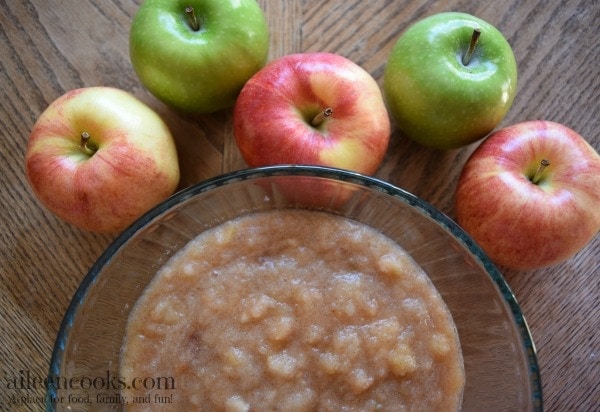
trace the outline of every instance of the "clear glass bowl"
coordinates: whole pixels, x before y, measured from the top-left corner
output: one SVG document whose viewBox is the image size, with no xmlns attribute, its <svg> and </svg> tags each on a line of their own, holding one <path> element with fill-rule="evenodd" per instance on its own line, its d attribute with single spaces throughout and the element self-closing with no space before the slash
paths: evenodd
<svg viewBox="0 0 600 412">
<path fill-rule="evenodd" d="M 317 207 L 358 221 L 378 229 L 406 249 L 428 274 L 448 305 L 458 329 L 465 363 L 466 379 L 463 404 L 464 411 L 542 411 L 542 393 L 535 348 L 527 325 L 515 297 L 499 272 L 472 239 L 449 218 L 419 198 L 381 180 L 342 170 L 308 166 L 274 166 L 235 172 L 206 181 L 176 194 L 143 216 L 115 240 L 93 266 L 78 289 L 66 313 L 57 338 L 51 361 L 47 397 L 47 410 L 121 410 L 117 396 L 121 385 L 127 384 L 119 375 L 119 353 L 128 316 L 132 307 L 158 269 L 176 252 L 200 233 L 225 221 L 248 213 L 273 209 Z"/>
</svg>

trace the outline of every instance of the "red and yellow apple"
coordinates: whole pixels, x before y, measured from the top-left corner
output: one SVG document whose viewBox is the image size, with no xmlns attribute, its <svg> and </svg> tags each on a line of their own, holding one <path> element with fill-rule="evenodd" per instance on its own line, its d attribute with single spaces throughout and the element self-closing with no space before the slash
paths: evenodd
<svg viewBox="0 0 600 412">
<path fill-rule="evenodd" d="M 346 169 L 365 174 L 374 174 L 381 163 L 388 146 L 390 134 L 390 120 L 378 85 L 371 75 L 349 59 L 335 54 L 314 52 L 287 55 L 271 62 L 257 73 L 244 85 L 234 108 L 234 131 L 236 142 L 246 163 L 252 167 L 280 164 L 304 164 L 325 166 Z"/>
<path fill-rule="evenodd" d="M 525 270 L 548 266 L 563 262 L 581 250 L 600 231 L 600 155 L 578 133 L 563 125 L 549 121 L 539 120 L 523 122 L 494 132 L 475 150 L 465 164 L 457 185 L 455 207 L 457 221 L 479 244 L 495 263 L 512 269 Z"/>
<path fill-rule="evenodd" d="M 43 205 L 60 218 L 83 229 L 96 232 L 120 232 L 144 213 L 174 192 L 179 182 L 179 167 L 175 143 L 167 126 L 153 110 L 132 95 L 122 90 L 109 87 L 89 87 L 72 90 L 52 102 L 40 116 L 31 130 L 25 160 L 26 174 L 31 187 Z"/>
</svg>

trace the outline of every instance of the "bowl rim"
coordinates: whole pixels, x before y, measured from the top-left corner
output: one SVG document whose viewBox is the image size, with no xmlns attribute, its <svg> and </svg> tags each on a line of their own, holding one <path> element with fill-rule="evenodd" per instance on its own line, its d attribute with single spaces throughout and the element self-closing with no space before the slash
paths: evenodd
<svg viewBox="0 0 600 412">
<path fill-rule="evenodd" d="M 529 379 L 532 391 L 531 398 L 535 411 L 543 411 L 543 400 L 541 378 L 536 349 L 530 329 L 515 295 L 501 273 L 479 245 L 452 219 L 429 203 L 413 194 L 384 180 L 349 170 L 323 166 L 303 165 L 274 165 L 239 170 L 226 173 L 210 178 L 185 188 L 175 193 L 142 215 L 115 238 L 97 259 L 83 279 L 74 294 L 65 312 L 55 340 L 49 366 L 49 377 L 59 376 L 64 344 L 69 337 L 74 317 L 80 305 L 84 301 L 89 289 L 96 281 L 103 267 L 117 252 L 130 239 L 152 221 L 171 208 L 201 193 L 233 183 L 261 177 L 290 176 L 317 177 L 351 183 L 377 190 L 401 200 L 418 209 L 452 234 L 473 256 L 483 267 L 501 293 L 510 310 L 514 322 L 517 327 L 529 368 Z M 47 389 L 46 400 L 51 399 L 56 393 L 54 388 L 49 384 Z M 46 410 L 53 411 L 51 403 L 47 403 Z"/>
</svg>

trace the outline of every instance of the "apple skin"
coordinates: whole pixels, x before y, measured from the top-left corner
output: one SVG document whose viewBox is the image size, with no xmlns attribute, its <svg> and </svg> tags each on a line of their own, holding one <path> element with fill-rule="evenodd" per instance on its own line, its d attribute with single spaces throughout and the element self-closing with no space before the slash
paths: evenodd
<svg viewBox="0 0 600 412">
<path fill-rule="evenodd" d="M 400 36 L 390 54 L 385 68 L 383 88 L 388 108 L 399 129 L 408 137 L 425 146 L 443 150 L 459 148 L 481 139 L 493 131 L 504 118 L 512 105 L 517 89 L 517 67 L 513 51 L 501 32 L 485 21 L 465 13 L 445 12 L 430 16 L 414 24 Z M 475 28 L 481 29 L 481 34 L 470 62 L 466 66 L 461 61 L 468 48 Z"/>
<path fill-rule="evenodd" d="M 255 0 L 145 0 L 138 10 L 131 25 L 129 42 L 131 62 L 141 82 L 154 96 L 169 106 L 187 113 L 210 113 L 233 106 L 239 92 L 246 81 L 266 63 L 269 49 L 269 30 L 263 13 Z M 187 6 L 192 6 L 201 27 L 198 31 L 194 31 L 187 20 L 185 10 Z"/>
<path fill-rule="evenodd" d="M 380 165 L 387 149 L 390 136 L 390 120 L 378 85 L 371 75 L 349 59 L 332 53 L 311 52 L 286 55 L 269 63 L 249 80 L 241 91 L 234 109 L 234 133 L 237 145 L 247 164 L 252 167 L 280 164 L 303 164 L 325 166 L 350 170 L 365 174 L 374 174 Z M 333 114 L 316 126 L 311 125 L 313 118 L 328 108 L 333 109 Z"/>
<path fill-rule="evenodd" d="M 155 112 L 138 99 L 123 90 L 109 87 L 89 87 L 69 91 L 51 103 L 39 117 L 31 131 L 25 157 L 25 169 L 30 186 L 43 205 L 60 218 L 82 229 L 95 232 L 119 232 L 151 208 L 174 192 L 179 182 L 179 167 L 175 143 L 167 126 Z M 81 135 L 84 130 L 90 135 L 88 146 L 98 149 L 93 153 L 87 153 L 81 146 Z"/>
<path fill-rule="evenodd" d="M 600 231 L 600 156 L 580 135 L 566 126 L 551 121 L 538 120 L 524 122 L 493 132 L 471 155 L 464 167 L 458 182 L 455 200 L 455 209 L 457 221 L 479 244 L 495 263 L 512 269 L 525 270 L 549 266 L 565 261 L 582 249 Z M 531 181 L 543 158 L 551 163 L 545 168 L 537 185 Z"/>
</svg>

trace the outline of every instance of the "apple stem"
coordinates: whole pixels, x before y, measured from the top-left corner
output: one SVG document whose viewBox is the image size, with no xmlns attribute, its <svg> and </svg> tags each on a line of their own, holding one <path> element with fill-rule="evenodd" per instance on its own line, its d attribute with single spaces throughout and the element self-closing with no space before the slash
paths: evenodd
<svg viewBox="0 0 600 412">
<path fill-rule="evenodd" d="M 538 167 L 532 179 L 531 180 L 533 184 L 537 184 L 540 180 L 544 171 L 550 164 L 550 163 L 547 159 L 543 159 L 538 166 Z"/>
<path fill-rule="evenodd" d="M 188 18 L 189 24 L 193 31 L 199 31 L 200 27 L 200 25 L 195 13 L 194 9 L 192 6 L 188 6 L 185 8 L 185 12 Z"/>
<path fill-rule="evenodd" d="M 87 132 L 85 131 L 81 133 L 80 147 L 82 151 L 86 154 L 91 156 L 92 155 L 96 152 L 96 150 L 88 145 L 91 135 Z"/>
<path fill-rule="evenodd" d="M 312 119 L 311 124 L 315 127 L 319 126 L 324 120 L 324 119 L 333 115 L 333 109 L 328 107 L 323 111 L 319 113 Z"/>
<path fill-rule="evenodd" d="M 466 66 L 470 63 L 472 56 L 474 52 L 480 36 L 481 34 L 481 29 L 477 28 L 475 28 L 472 35 L 468 50 L 467 51 L 464 55 L 462 59 L 462 64 Z"/>
</svg>

